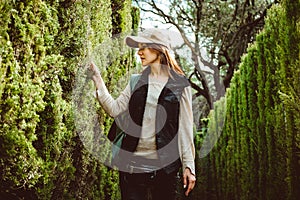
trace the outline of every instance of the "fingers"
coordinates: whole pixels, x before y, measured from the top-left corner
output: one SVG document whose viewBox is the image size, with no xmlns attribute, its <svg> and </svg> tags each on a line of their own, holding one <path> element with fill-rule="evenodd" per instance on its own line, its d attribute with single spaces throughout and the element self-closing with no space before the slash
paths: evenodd
<svg viewBox="0 0 300 200">
<path fill-rule="evenodd" d="M 99 70 L 97 66 L 92 62 L 91 62 L 89 63 L 88 63 L 86 72 L 87 78 L 92 79 L 95 85 L 97 90 L 98 89 L 101 88 L 104 84 L 104 83 Z"/>
<path fill-rule="evenodd" d="M 186 188 L 185 195 L 188 196 L 191 191 L 192 191 L 194 187 L 196 182 L 196 178 L 195 177 L 188 168 L 186 169 L 185 170 L 183 176 L 183 180 L 184 188 Z"/>
<path fill-rule="evenodd" d="M 187 173 L 184 173 L 183 176 L 183 184 L 184 190 L 187 186 L 188 181 L 187 178 Z"/>
<path fill-rule="evenodd" d="M 99 70 L 97 68 L 97 67 L 92 61 L 89 65 L 88 70 L 93 71 L 94 73 Z"/>
<path fill-rule="evenodd" d="M 87 74 L 89 78 L 94 79 L 95 77 L 93 76 L 100 77 L 100 72 L 96 65 L 92 62 L 88 64 L 87 69 Z"/>
<path fill-rule="evenodd" d="M 193 189 L 195 185 L 196 180 L 194 176 L 195 175 L 190 174 L 188 177 L 189 181 L 188 179 L 189 182 L 188 187 L 185 193 L 186 196 L 190 195 L 189 194 Z"/>
</svg>

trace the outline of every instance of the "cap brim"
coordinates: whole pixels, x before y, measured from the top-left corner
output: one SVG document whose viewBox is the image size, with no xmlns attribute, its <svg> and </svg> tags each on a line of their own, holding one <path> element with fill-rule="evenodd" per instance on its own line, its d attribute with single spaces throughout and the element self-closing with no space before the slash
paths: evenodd
<svg viewBox="0 0 300 200">
<path fill-rule="evenodd" d="M 138 45 L 142 43 L 154 43 L 150 40 L 148 40 L 142 37 L 136 36 L 127 36 L 125 39 L 126 44 L 130 47 L 133 48 L 139 48 L 139 46 Z"/>
</svg>

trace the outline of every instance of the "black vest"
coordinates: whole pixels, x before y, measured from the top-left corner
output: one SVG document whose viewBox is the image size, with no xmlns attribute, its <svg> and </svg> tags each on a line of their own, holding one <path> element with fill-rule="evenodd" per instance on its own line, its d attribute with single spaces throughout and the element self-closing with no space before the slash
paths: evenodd
<svg viewBox="0 0 300 200">
<path fill-rule="evenodd" d="M 183 76 L 179 75 L 172 70 L 171 71 L 171 76 L 159 96 L 156 114 L 156 145 L 157 147 L 159 160 L 166 173 L 170 173 L 180 168 L 181 164 L 178 147 L 178 133 L 180 100 L 183 91 L 189 84 L 188 80 Z M 141 133 L 144 113 L 148 90 L 148 76 L 150 72 L 150 67 L 147 67 L 142 74 L 133 91 L 129 103 L 129 113 L 131 120 L 127 120 L 126 125 L 126 136 L 123 140 L 122 149 L 130 152 L 134 152 L 138 144 Z"/>
</svg>

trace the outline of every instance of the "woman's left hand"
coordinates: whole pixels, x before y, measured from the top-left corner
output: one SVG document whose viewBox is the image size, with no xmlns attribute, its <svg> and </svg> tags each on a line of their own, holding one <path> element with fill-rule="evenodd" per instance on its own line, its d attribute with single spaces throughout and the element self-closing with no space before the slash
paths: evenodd
<svg viewBox="0 0 300 200">
<path fill-rule="evenodd" d="M 189 168 L 185 168 L 183 175 L 183 180 L 184 188 L 186 188 L 186 190 L 185 191 L 185 195 L 188 196 L 190 192 L 191 192 L 194 187 L 196 182 L 196 178 L 195 175 L 192 174 L 190 169 Z M 187 188 L 185 187 L 189 187 Z"/>
</svg>

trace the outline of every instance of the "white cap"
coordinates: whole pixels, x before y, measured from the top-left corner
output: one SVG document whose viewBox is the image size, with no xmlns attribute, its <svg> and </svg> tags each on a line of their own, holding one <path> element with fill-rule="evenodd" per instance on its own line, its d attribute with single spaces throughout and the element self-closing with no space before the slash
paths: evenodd
<svg viewBox="0 0 300 200">
<path fill-rule="evenodd" d="M 146 29 L 141 32 L 138 33 L 138 36 L 127 36 L 125 39 L 126 44 L 130 47 L 134 48 L 138 48 L 139 46 L 137 45 L 141 43 L 146 44 L 158 44 L 162 45 L 166 47 L 170 50 L 170 40 L 168 36 L 168 34 L 162 32 L 164 31 L 161 31 L 163 30 L 151 28 L 153 29 Z"/>
</svg>

